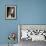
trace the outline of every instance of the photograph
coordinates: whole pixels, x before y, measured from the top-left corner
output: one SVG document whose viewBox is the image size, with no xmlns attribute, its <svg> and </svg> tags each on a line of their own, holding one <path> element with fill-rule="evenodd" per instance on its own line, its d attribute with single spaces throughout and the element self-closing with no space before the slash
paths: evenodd
<svg viewBox="0 0 46 46">
<path fill-rule="evenodd" d="M 6 5 L 6 19 L 16 19 L 16 6 L 14 5 Z"/>
</svg>

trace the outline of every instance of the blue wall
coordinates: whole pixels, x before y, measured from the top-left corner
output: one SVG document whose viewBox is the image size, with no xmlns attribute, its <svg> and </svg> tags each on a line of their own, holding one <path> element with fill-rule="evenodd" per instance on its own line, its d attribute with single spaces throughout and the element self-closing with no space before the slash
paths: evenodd
<svg viewBox="0 0 46 46">
<path fill-rule="evenodd" d="M 5 44 L 6 43 L 7 44 L 8 43 L 8 39 L 7 38 L 9 33 L 12 32 L 16 32 L 17 35 L 18 30 L 17 29 L 17 25 L 20 24 L 46 24 L 46 0 L 4 0 L 6 1 L 2 0 L 0 2 L 0 45 L 1 43 Z M 15 20 L 5 20 L 5 4 L 15 4 L 17 7 L 17 19 Z M 17 44 L 17 40 L 16 38 L 16 42 Z"/>
<path fill-rule="evenodd" d="M 46 0 L 18 0 L 17 4 L 19 13 L 18 15 L 20 16 L 20 23 L 23 24 L 46 24 Z"/>
</svg>

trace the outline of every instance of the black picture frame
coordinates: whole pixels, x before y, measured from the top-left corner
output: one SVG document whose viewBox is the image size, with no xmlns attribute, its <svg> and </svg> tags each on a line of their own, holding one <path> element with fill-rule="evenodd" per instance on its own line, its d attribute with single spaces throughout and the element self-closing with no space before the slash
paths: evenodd
<svg viewBox="0 0 46 46">
<path fill-rule="evenodd" d="M 5 19 L 8 20 L 16 20 L 16 5 L 5 5 Z"/>
</svg>

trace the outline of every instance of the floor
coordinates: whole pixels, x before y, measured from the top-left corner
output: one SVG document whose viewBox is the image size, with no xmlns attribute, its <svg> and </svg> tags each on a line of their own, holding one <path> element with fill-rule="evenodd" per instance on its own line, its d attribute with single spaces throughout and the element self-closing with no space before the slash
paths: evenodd
<svg viewBox="0 0 46 46">
<path fill-rule="evenodd" d="M 0 44 L 0 46 L 8 46 L 8 44 Z M 18 44 L 13 44 L 15 45 L 9 45 L 12 46 L 18 46 Z"/>
<path fill-rule="evenodd" d="M 44 41 L 36 41 L 32 42 L 31 40 L 25 41 L 26 40 L 21 40 L 20 45 L 21 46 L 46 46 L 46 42 Z"/>
<path fill-rule="evenodd" d="M 19 44 L 20 45 L 16 44 L 12 45 L 15 46 L 46 46 L 46 42 L 44 41 L 36 41 L 32 42 L 31 40 L 25 41 L 27 40 L 21 40 Z M 8 44 L 0 44 L 0 46 L 8 46 Z M 11 45 L 10 44 L 10 46 L 11 46 Z"/>
</svg>

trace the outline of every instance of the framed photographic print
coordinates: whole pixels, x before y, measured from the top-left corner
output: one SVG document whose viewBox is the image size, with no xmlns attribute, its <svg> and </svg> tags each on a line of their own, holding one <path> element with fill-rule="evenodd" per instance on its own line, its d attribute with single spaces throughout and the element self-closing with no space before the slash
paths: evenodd
<svg viewBox="0 0 46 46">
<path fill-rule="evenodd" d="M 6 5 L 6 13 L 5 11 L 6 14 L 5 19 L 11 19 L 9 20 L 14 19 L 12 20 L 16 19 L 16 5 Z"/>
</svg>

